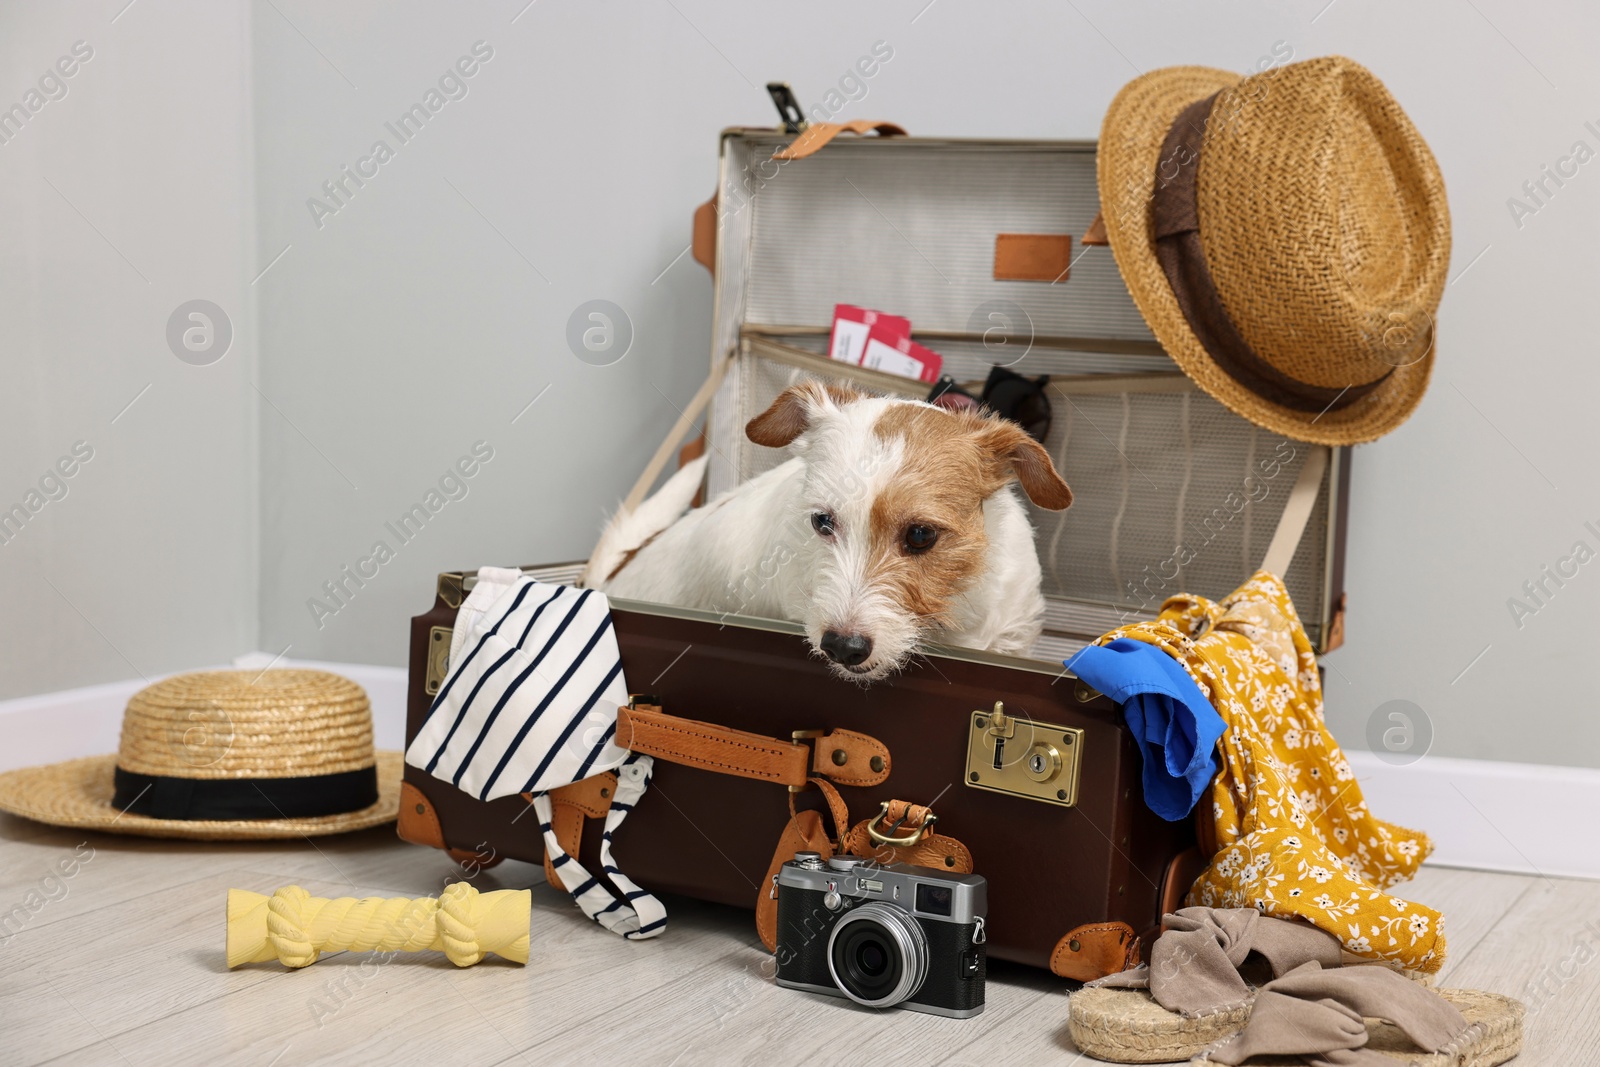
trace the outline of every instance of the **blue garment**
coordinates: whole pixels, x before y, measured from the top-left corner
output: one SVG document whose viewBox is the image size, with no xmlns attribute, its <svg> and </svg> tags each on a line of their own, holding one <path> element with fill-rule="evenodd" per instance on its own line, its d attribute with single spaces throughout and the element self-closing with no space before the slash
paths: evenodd
<svg viewBox="0 0 1600 1067">
<path fill-rule="evenodd" d="M 1086 647 L 1065 663 L 1077 676 L 1118 703 L 1143 757 L 1143 788 L 1147 806 L 1164 820 L 1175 822 L 1187 817 L 1219 768 L 1215 746 L 1227 726 L 1182 665 L 1157 646 L 1128 638 L 1119 638 L 1106 645 Z"/>
</svg>

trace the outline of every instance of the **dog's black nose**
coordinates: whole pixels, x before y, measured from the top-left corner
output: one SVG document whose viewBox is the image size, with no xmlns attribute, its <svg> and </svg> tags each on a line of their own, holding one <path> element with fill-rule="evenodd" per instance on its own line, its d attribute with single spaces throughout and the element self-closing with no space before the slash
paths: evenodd
<svg viewBox="0 0 1600 1067">
<path fill-rule="evenodd" d="M 843 666 L 854 666 L 859 664 L 870 656 L 872 649 L 872 641 L 866 636 L 859 634 L 842 634 L 831 630 L 824 633 L 821 642 L 821 648 L 831 659 Z"/>
</svg>

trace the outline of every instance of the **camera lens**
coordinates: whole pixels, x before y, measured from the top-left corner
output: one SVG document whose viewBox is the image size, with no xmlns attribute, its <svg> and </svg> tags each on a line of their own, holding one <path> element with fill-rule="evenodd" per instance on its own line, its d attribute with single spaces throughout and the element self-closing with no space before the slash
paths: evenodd
<svg viewBox="0 0 1600 1067">
<path fill-rule="evenodd" d="M 881 977 L 888 965 L 889 957 L 883 946 L 875 940 L 863 939 L 856 946 L 852 969 L 871 978 Z"/>
<path fill-rule="evenodd" d="M 918 922 L 903 910 L 883 902 L 872 902 L 853 909 L 835 924 L 829 943 L 829 969 L 836 985 L 851 999 L 868 1007 L 889 1007 L 900 1003 L 914 994 L 925 980 L 928 968 L 928 953 L 925 936 Z"/>
</svg>

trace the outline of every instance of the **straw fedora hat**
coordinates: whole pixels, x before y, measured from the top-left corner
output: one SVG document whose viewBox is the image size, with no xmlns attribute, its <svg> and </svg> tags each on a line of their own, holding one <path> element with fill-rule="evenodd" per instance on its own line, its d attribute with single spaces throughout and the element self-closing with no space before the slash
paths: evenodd
<svg viewBox="0 0 1600 1067">
<path fill-rule="evenodd" d="M 1335 55 L 1269 69 L 1247 77 L 1205 67 L 1173 67 L 1147 73 L 1122 88 L 1104 118 L 1097 163 L 1102 213 L 1113 255 L 1139 309 L 1165 350 L 1200 387 L 1242 417 L 1284 436 L 1332 446 L 1370 441 L 1403 423 L 1426 390 L 1434 358 L 1434 317 L 1446 280 L 1451 244 L 1445 188 L 1437 163 L 1410 120 L 1377 77 L 1352 60 Z"/>
<path fill-rule="evenodd" d="M 118 753 L 0 773 L 0 809 L 45 823 L 143 836 L 221 840 L 287 838 L 345 832 L 396 820 L 403 757 L 397 752 L 374 752 L 369 700 L 361 687 L 340 675 L 314 670 L 191 672 L 162 680 L 133 695 L 125 711 Z"/>
</svg>

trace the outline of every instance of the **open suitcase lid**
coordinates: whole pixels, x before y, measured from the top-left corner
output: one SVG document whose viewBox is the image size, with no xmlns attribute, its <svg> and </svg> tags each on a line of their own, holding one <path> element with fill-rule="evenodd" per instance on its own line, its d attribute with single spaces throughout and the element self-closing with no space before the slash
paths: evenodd
<svg viewBox="0 0 1600 1067">
<path fill-rule="evenodd" d="M 786 456 L 748 441 L 742 428 L 787 386 L 819 377 L 921 399 L 929 387 L 913 380 L 828 360 L 824 355 L 835 303 L 873 307 L 912 319 L 915 339 L 943 355 L 945 372 L 961 383 L 980 383 L 997 362 L 1027 376 L 1049 375 L 1053 422 L 1045 443 L 1077 501 L 1060 514 L 1029 507 L 1044 575 L 1048 617 L 1034 656 L 1055 663 L 1117 625 L 1153 617 L 1166 597 L 1183 591 L 1220 598 L 1261 568 L 1301 475 L 1320 476 L 1297 543 L 1278 544 L 1279 567 L 1313 643 L 1324 652 L 1337 644 L 1342 631 L 1343 503 L 1348 487 L 1348 450 L 1328 451 L 1257 428 L 1199 391 L 1158 346 L 1123 284 L 1109 248 L 1079 242 L 1098 214 L 1094 142 L 841 136 L 804 159 L 773 158 L 795 136 L 771 129 L 731 129 L 723 133 L 715 235 L 713 378 L 707 383 L 710 496 L 776 467 Z M 997 237 L 1002 234 L 1069 236 L 1072 258 L 1067 273 L 1048 282 L 996 279 Z"/>
</svg>

